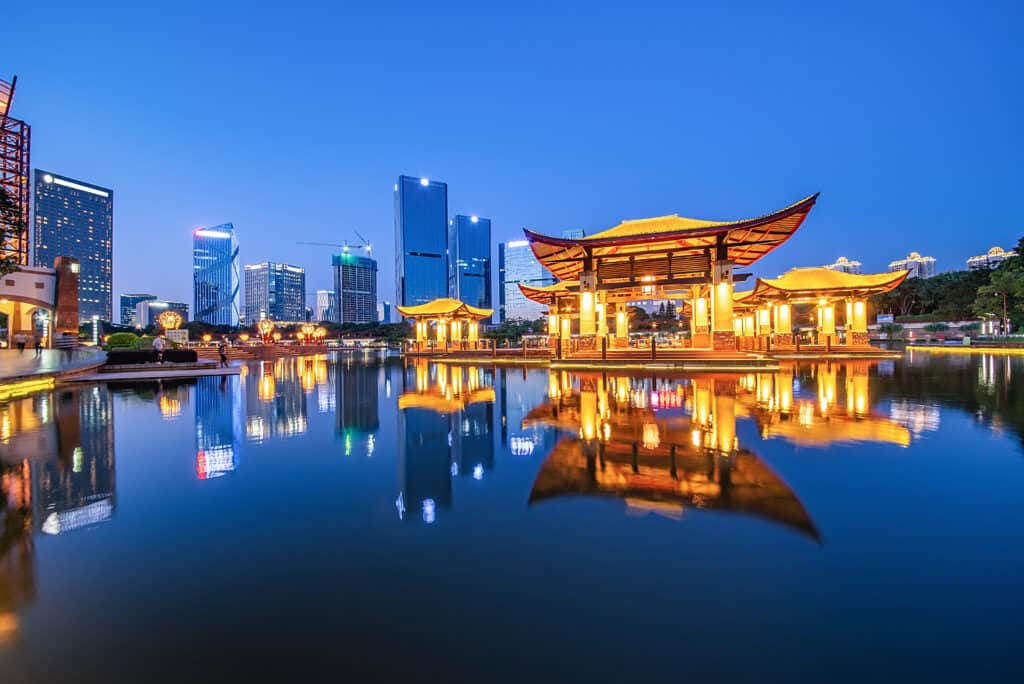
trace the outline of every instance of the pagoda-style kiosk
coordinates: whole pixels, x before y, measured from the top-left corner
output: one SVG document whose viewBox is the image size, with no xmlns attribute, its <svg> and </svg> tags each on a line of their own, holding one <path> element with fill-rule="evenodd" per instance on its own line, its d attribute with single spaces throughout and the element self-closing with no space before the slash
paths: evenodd
<svg viewBox="0 0 1024 684">
<path fill-rule="evenodd" d="M 875 274 L 854 274 L 822 268 L 797 268 L 776 279 L 757 278 L 754 289 L 734 294 L 734 333 L 741 350 L 784 352 L 800 350 L 808 353 L 833 351 L 859 353 L 879 351 L 869 345 L 867 323 L 867 301 L 869 297 L 892 290 L 907 278 L 909 271 Z M 798 306 L 809 311 L 809 317 L 814 325 L 813 334 L 816 339 L 801 347 L 793 334 L 794 311 Z M 845 341 L 837 334 L 837 306 L 843 311 Z"/>
<path fill-rule="evenodd" d="M 432 347 L 436 351 L 446 352 L 452 349 L 475 350 L 482 347 L 479 337 L 479 322 L 493 314 L 493 310 L 474 307 L 452 298 L 440 298 L 421 305 L 405 306 L 396 306 L 397 310 L 405 317 L 413 319 L 415 334 L 413 352 L 426 352 Z"/>
<path fill-rule="evenodd" d="M 690 348 L 732 354 L 737 350 L 733 308 L 734 283 L 746 280 L 750 274 L 734 272 L 736 268 L 749 266 L 790 238 L 804 220 L 817 200 L 817 193 L 773 213 L 756 218 L 734 221 L 708 221 L 674 215 L 627 221 L 609 229 L 581 238 L 553 237 L 528 230 L 524 231 L 536 258 L 562 282 L 546 287 L 519 286 L 526 297 L 549 306 L 548 331 L 555 347 L 564 352 L 562 342 L 575 335 L 573 353 L 601 351 L 604 358 L 606 346 L 623 349 L 629 347 L 627 302 L 642 299 L 687 299 L 693 302 L 693 310 Z"/>
</svg>

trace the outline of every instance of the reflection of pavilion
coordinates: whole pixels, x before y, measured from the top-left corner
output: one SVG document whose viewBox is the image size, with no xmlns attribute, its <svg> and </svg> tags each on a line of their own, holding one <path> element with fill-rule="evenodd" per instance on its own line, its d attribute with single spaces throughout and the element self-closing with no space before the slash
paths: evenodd
<svg viewBox="0 0 1024 684">
<path fill-rule="evenodd" d="M 318 371 L 319 364 L 314 362 L 312 366 L 302 365 L 307 359 L 282 359 L 263 361 L 253 366 L 243 366 L 243 375 L 245 382 L 245 432 L 247 440 L 258 443 L 272 438 L 287 437 L 303 434 L 307 431 L 307 409 L 306 394 L 314 391 L 318 383 L 317 377 L 320 373 L 326 383 L 326 360 L 323 361 L 322 371 Z"/>
<path fill-rule="evenodd" d="M 757 420 L 763 438 L 780 438 L 801 446 L 824 447 L 832 444 L 865 442 L 893 444 L 906 447 L 910 442 L 910 433 L 904 426 L 889 418 L 873 412 L 869 388 L 869 371 L 872 361 L 825 362 L 799 367 L 809 373 L 802 378 L 813 380 L 812 392 L 794 394 L 796 367 L 784 364 L 776 374 L 751 374 L 740 377 L 740 404 Z"/>
<path fill-rule="evenodd" d="M 106 385 L 90 388 L 36 394 L 0 405 L 0 645 L 15 638 L 18 630 L 18 612 L 34 599 L 35 589 L 33 531 L 56 535 L 110 519 L 115 507 L 115 472 L 112 399 Z"/>
<path fill-rule="evenodd" d="M 401 517 L 406 518 L 406 511 L 418 511 L 425 522 L 434 523 L 438 510 L 450 508 L 452 501 L 452 477 L 461 473 L 479 479 L 494 465 L 493 422 L 493 403 L 495 398 L 492 373 L 476 367 L 452 367 L 442 364 L 429 364 L 424 360 L 418 360 L 403 372 L 403 392 L 398 399 L 398 457 L 400 472 L 400 494 L 396 503 Z"/>
<path fill-rule="evenodd" d="M 219 477 L 237 469 L 241 458 L 242 409 L 238 376 L 207 376 L 197 378 L 195 393 L 196 470 L 198 479 L 209 479 Z"/>
<path fill-rule="evenodd" d="M 654 383 L 635 388 L 628 378 L 605 379 L 600 376 L 580 376 L 578 393 L 569 377 L 552 375 L 548 401 L 534 409 L 523 421 L 524 426 L 542 422 L 568 433 L 552 450 L 537 476 L 530 497 L 531 502 L 567 495 L 600 495 L 624 498 L 629 506 L 680 516 L 686 506 L 755 515 L 790 527 L 818 539 L 816 527 L 794 492 L 755 454 L 737 447 L 735 381 L 703 377 L 673 387 L 678 400 Z M 656 412 L 650 405 L 688 406 L 689 416 L 679 411 Z"/>
</svg>

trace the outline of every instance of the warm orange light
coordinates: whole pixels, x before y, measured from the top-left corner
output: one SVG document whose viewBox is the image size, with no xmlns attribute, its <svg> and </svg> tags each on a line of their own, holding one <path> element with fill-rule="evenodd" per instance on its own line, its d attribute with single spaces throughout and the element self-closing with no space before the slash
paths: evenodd
<svg viewBox="0 0 1024 684">
<path fill-rule="evenodd" d="M 282 334 L 279 332 L 274 332 L 272 336 L 272 337 L 275 341 L 279 341 L 282 337 Z"/>
<path fill-rule="evenodd" d="M 212 336 L 209 334 L 204 334 L 202 337 L 203 342 L 209 342 L 212 340 Z"/>
<path fill-rule="evenodd" d="M 161 313 L 158 317 L 158 323 L 162 326 L 164 330 L 174 330 L 179 328 L 183 321 L 182 316 L 176 311 L 168 310 Z"/>
<path fill-rule="evenodd" d="M 243 343 L 248 341 L 250 339 L 250 335 L 246 333 L 241 333 L 243 334 L 240 334 L 239 338 Z"/>
</svg>

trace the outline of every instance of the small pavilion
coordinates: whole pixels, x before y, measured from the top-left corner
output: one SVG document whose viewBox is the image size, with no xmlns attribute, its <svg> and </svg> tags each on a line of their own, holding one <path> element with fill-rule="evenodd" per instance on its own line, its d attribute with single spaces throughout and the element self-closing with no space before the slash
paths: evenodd
<svg viewBox="0 0 1024 684">
<path fill-rule="evenodd" d="M 440 298 L 424 304 L 408 306 L 396 306 L 397 310 L 405 317 L 413 319 L 415 332 L 415 351 L 425 351 L 430 344 L 430 329 L 434 331 L 434 343 L 436 348 L 448 349 L 450 344 L 462 348 L 475 349 L 479 343 L 479 322 L 493 314 L 493 310 L 474 307 L 452 298 Z"/>
<path fill-rule="evenodd" d="M 579 238 L 554 237 L 527 230 L 523 231 L 535 255 L 544 267 L 562 281 L 555 285 L 541 288 L 519 285 L 525 296 L 549 306 L 549 335 L 559 338 L 578 335 L 579 350 L 594 349 L 599 338 L 608 335 L 608 318 L 616 322 L 611 346 L 628 347 L 627 302 L 642 299 L 692 298 L 695 303 L 693 347 L 731 351 L 736 349 L 733 309 L 733 283 L 748 279 L 750 274 L 734 274 L 734 268 L 749 266 L 790 238 L 803 222 L 818 198 L 816 193 L 775 212 L 754 218 L 734 221 L 711 221 L 672 215 L 628 221 L 598 233 Z"/>
<path fill-rule="evenodd" d="M 795 268 L 776 279 L 758 278 L 753 289 L 735 294 L 733 300 L 735 313 L 733 325 L 740 350 L 784 351 L 796 348 L 792 325 L 795 306 L 814 310 L 811 315 L 815 325 L 816 345 L 829 349 L 840 346 L 841 339 L 837 333 L 837 305 L 844 309 L 845 344 L 841 347 L 848 349 L 870 349 L 867 325 L 867 298 L 890 291 L 907 279 L 908 271 L 874 274 L 854 274 L 823 268 Z"/>
</svg>

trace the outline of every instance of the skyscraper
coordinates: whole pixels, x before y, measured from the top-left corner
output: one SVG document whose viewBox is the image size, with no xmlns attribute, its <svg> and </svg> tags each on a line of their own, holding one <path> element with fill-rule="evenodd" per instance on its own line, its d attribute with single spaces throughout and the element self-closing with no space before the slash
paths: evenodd
<svg viewBox="0 0 1024 684">
<path fill-rule="evenodd" d="M 448 232 L 449 296 L 479 308 L 492 308 L 491 283 L 491 220 L 474 216 L 456 215 L 450 222 Z"/>
<path fill-rule="evenodd" d="M 96 316 L 105 321 L 112 321 L 112 266 L 113 190 L 41 170 L 36 168 L 34 176 L 35 197 L 34 216 L 34 262 L 35 266 L 52 267 L 56 256 L 74 257 L 80 262 L 79 289 L 79 315 L 81 321 L 87 321 Z"/>
<path fill-rule="evenodd" d="M 394 187 L 396 251 L 396 295 L 398 304 L 417 305 L 447 296 L 448 286 L 447 257 L 447 187 L 445 183 L 422 178 L 414 178 L 402 175 Z"/>
<path fill-rule="evenodd" d="M 244 266 L 246 323 L 251 324 L 265 318 L 281 321 L 300 322 L 305 320 L 305 291 L 306 281 L 304 268 L 272 262 Z"/>
<path fill-rule="evenodd" d="M 9 214 L 5 212 L 0 218 L 5 224 L 18 224 L 20 229 L 12 231 L 12 237 L 0 246 L 0 256 L 9 257 L 17 264 L 24 266 L 29 264 L 29 236 L 28 232 L 30 201 L 29 173 L 30 169 L 30 125 L 9 115 L 17 81 L 16 75 L 9 83 L 0 79 L 0 186 L 6 193 L 13 204 L 14 211 Z M 11 225 L 2 226 L 11 229 Z M 53 267 L 51 262 L 47 267 Z"/>
<path fill-rule="evenodd" d="M 520 240 L 499 244 L 499 313 L 501 321 L 512 320 L 535 320 L 544 314 L 545 307 L 526 298 L 518 287 L 519 282 L 535 286 L 543 286 L 553 284 L 558 281 L 535 258 L 527 240 Z"/>
<path fill-rule="evenodd" d="M 824 268 L 837 271 L 854 274 L 861 274 L 862 262 L 855 260 L 850 260 L 844 256 L 840 256 L 833 264 L 825 265 Z"/>
<path fill-rule="evenodd" d="M 910 272 L 907 278 L 928 278 L 936 274 L 936 261 L 933 257 L 920 255 L 918 252 L 911 252 L 906 258 L 891 262 L 889 265 L 889 272 L 901 271 L 905 270 Z"/>
<path fill-rule="evenodd" d="M 986 270 L 998 268 L 1005 260 L 1017 256 L 1017 252 L 1013 250 L 1005 250 L 997 245 L 988 250 L 985 254 L 971 257 L 967 260 L 967 266 L 968 270 Z"/>
<path fill-rule="evenodd" d="M 357 256 L 347 253 L 332 256 L 338 323 L 373 323 L 377 317 L 377 262 L 371 258 Z"/>
<path fill-rule="evenodd" d="M 119 321 L 122 326 L 136 326 L 136 308 L 138 304 L 147 301 L 153 301 L 157 300 L 157 295 L 153 294 L 129 293 L 124 293 L 120 295 L 120 317 Z"/>
<path fill-rule="evenodd" d="M 233 225 L 226 223 L 214 227 L 197 229 L 194 233 L 193 263 L 194 319 L 212 325 L 239 325 L 239 286 L 238 245 Z"/>
<path fill-rule="evenodd" d="M 330 290 L 316 290 L 316 297 L 315 318 L 316 322 L 326 321 L 333 322 L 337 322 L 337 309 L 335 292 Z"/>
</svg>

